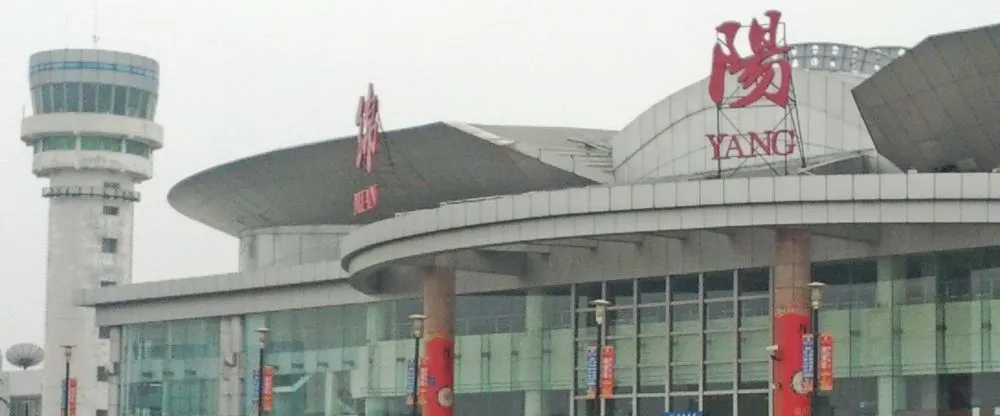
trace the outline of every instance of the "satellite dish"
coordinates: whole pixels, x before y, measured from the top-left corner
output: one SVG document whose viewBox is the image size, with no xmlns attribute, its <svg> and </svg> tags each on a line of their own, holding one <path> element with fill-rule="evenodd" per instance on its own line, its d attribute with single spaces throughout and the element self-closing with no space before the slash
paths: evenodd
<svg viewBox="0 0 1000 416">
<path fill-rule="evenodd" d="M 30 343 L 20 343 L 10 347 L 7 351 L 5 355 L 6 360 L 11 364 L 24 370 L 39 364 L 43 361 L 44 355 L 44 351 L 40 346 Z"/>
</svg>

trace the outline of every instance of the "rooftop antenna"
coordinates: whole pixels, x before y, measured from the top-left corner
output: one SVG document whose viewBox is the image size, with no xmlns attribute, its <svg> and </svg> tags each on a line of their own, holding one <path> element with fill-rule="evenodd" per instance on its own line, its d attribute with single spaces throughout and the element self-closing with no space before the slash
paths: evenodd
<svg viewBox="0 0 1000 416">
<path fill-rule="evenodd" d="M 93 46 L 96 50 L 100 39 L 98 35 L 99 13 L 99 0 L 94 0 L 93 26 L 92 39 Z"/>
</svg>

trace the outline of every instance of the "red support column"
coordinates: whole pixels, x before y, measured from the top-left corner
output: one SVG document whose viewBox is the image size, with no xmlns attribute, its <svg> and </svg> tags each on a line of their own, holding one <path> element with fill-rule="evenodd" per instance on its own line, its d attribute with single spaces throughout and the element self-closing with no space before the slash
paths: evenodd
<svg viewBox="0 0 1000 416">
<path fill-rule="evenodd" d="M 778 348 L 773 354 L 774 395 L 773 396 L 773 416 L 810 416 L 810 396 L 803 383 L 802 374 L 802 335 L 810 332 L 809 291 L 809 284 L 811 280 L 810 255 L 810 237 L 808 231 L 797 229 L 777 229 L 775 233 L 773 252 L 773 290 L 772 294 L 773 314 L 773 342 Z"/>
<path fill-rule="evenodd" d="M 424 281 L 424 309 L 426 317 L 425 326 L 426 339 L 425 350 L 427 365 L 427 383 L 423 416 L 452 416 L 454 397 L 454 331 L 455 279 L 454 268 L 436 266 L 428 268 Z"/>
</svg>

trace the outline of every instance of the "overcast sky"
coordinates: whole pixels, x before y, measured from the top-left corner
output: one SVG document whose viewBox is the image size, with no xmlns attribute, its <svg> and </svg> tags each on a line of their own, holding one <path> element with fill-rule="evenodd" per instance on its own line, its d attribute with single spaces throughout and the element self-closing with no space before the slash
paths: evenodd
<svg viewBox="0 0 1000 416">
<path fill-rule="evenodd" d="M 165 147 L 155 154 L 155 178 L 139 186 L 144 198 L 136 209 L 133 281 L 147 281 L 236 271 L 238 247 L 235 240 L 174 212 L 165 199 L 168 189 L 180 179 L 211 166 L 264 151 L 352 133 L 355 107 L 369 80 L 377 83 L 385 129 L 392 129 L 441 120 L 502 124 L 553 125 L 619 129 L 653 103 L 708 74 L 715 25 L 724 20 L 747 21 L 771 8 L 784 11 L 788 42 L 828 41 L 862 45 L 914 45 L 928 35 L 1000 22 L 1000 3 L 995 0 L 956 0 L 946 6 L 928 0 L 746 1 L 683 2 L 662 0 L 419 0 L 199 0 L 100 0 L 97 12 L 99 47 L 147 55 L 161 62 L 161 85 L 157 121 L 165 125 Z M 0 205 L 0 260 L 4 264 L 0 297 L 0 349 L 21 341 L 43 343 L 47 201 L 39 196 L 46 182 L 31 175 L 31 151 L 19 141 L 22 108 L 30 109 L 27 78 L 28 58 L 35 51 L 68 47 L 92 47 L 95 0 L 0 0 L 0 168 L 5 202 Z"/>
</svg>

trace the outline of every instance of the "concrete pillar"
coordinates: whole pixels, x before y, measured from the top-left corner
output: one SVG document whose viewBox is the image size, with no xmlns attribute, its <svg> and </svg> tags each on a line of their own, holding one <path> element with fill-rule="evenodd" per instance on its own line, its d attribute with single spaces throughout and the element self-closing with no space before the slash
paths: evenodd
<svg viewBox="0 0 1000 416">
<path fill-rule="evenodd" d="M 220 416 L 238 416 L 242 414 L 240 401 L 241 397 L 241 356 L 244 349 L 244 344 L 242 322 L 239 316 L 220 317 L 220 369 L 218 403 L 218 411 Z"/>
<path fill-rule="evenodd" d="M 524 390 L 524 416 L 540 416 L 545 415 L 542 386 L 542 378 L 544 371 L 543 351 L 544 295 L 531 294 L 526 297 L 525 308 L 525 331 L 520 339 L 518 347 L 518 371 L 520 380 Z"/>
<path fill-rule="evenodd" d="M 773 344 L 778 346 L 777 356 L 773 363 L 774 390 L 773 401 L 773 416 L 810 416 L 810 400 L 808 395 L 802 388 L 801 380 L 802 360 L 802 335 L 810 331 L 809 296 L 809 284 L 811 280 L 810 255 L 810 235 L 806 230 L 788 228 L 776 230 L 773 251 L 772 299 L 773 311 Z"/>
<path fill-rule="evenodd" d="M 122 339 L 122 328 L 119 326 L 109 327 L 109 358 L 108 369 L 110 374 L 108 379 L 109 391 L 107 416 L 118 416 L 119 400 L 121 396 L 121 376 L 118 371 L 114 371 L 116 368 L 121 369 L 122 353 L 123 346 Z"/>
<path fill-rule="evenodd" d="M 884 342 L 876 347 L 889 351 L 890 361 L 890 370 L 888 375 L 878 377 L 877 381 L 878 395 L 878 415 L 893 415 L 896 409 L 903 409 L 906 402 L 906 390 L 902 384 L 901 377 L 896 377 L 898 369 L 901 368 L 901 353 L 897 340 L 899 336 L 895 329 L 899 327 L 898 292 L 896 288 L 896 282 L 905 278 L 906 268 L 905 256 L 885 256 L 877 259 L 877 270 L 876 301 L 880 310 L 885 311 L 889 316 L 890 327 L 885 332 L 890 335 Z"/>
<path fill-rule="evenodd" d="M 454 320 L 455 298 L 455 273 L 453 265 L 446 259 L 440 257 L 436 265 L 427 268 L 424 280 L 424 296 L 423 301 L 426 318 L 425 325 L 425 356 L 427 360 L 427 384 L 423 416 L 452 416 L 454 396 Z"/>
</svg>

